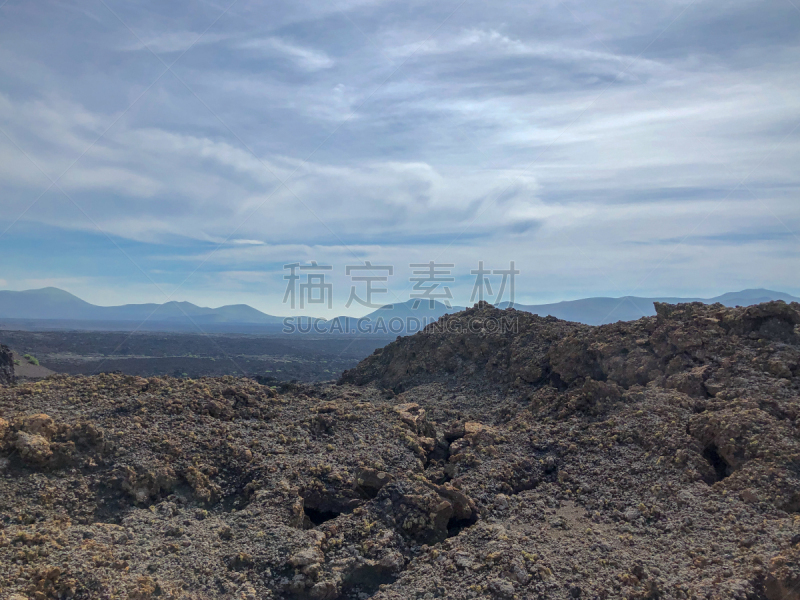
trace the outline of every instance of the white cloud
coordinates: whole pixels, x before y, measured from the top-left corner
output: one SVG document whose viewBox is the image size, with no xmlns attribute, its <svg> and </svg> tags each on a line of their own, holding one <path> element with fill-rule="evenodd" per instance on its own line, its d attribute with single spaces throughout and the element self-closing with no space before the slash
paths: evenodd
<svg viewBox="0 0 800 600">
<path fill-rule="evenodd" d="M 120 45 L 118 50 L 125 51 L 134 51 L 151 50 L 157 53 L 172 53 L 183 52 L 196 45 L 205 45 L 217 43 L 228 38 L 228 35 L 210 32 L 178 31 L 173 31 L 146 35 L 141 35 L 137 33 L 138 37 L 131 33 L 129 37 L 134 37 L 133 41 Z"/>
<path fill-rule="evenodd" d="M 331 68 L 335 63 L 327 54 L 308 47 L 301 46 L 277 37 L 267 37 L 269 38 L 254 39 L 239 43 L 237 48 L 271 54 L 279 53 L 287 57 L 303 69 L 309 71 L 314 71 Z"/>
<path fill-rule="evenodd" d="M 421 42 L 398 45 L 389 49 L 389 53 L 402 57 L 414 55 L 430 55 L 455 53 L 474 48 L 484 53 L 489 52 L 510 56 L 535 56 L 543 58 L 577 60 L 601 60 L 619 63 L 626 63 L 624 56 L 602 51 L 595 51 L 572 47 L 563 43 L 557 44 L 551 43 L 529 42 L 513 38 L 494 30 L 487 30 L 470 28 L 453 35 L 429 38 Z"/>
<path fill-rule="evenodd" d="M 265 245 L 265 242 L 259 240 L 241 239 L 233 239 L 229 242 L 235 245 L 254 246 L 258 246 Z"/>
<path fill-rule="evenodd" d="M 518 215 L 536 219 L 537 189 L 535 178 L 526 173 L 499 173 L 492 177 L 469 170 L 446 173 L 425 162 L 373 161 L 353 166 L 339 166 L 279 157 L 257 157 L 228 143 L 151 128 L 135 129 L 123 119 L 68 170 L 59 183 L 105 231 L 127 238 L 150 241 L 178 236 L 219 242 L 238 230 L 234 244 L 258 244 L 264 230 L 273 238 L 305 240 L 319 235 L 333 240 L 392 235 L 401 237 L 483 231 L 516 223 Z M 68 124 L 69 105 L 26 107 L 16 108 L 6 101 L 0 116 L 32 120 L 31 126 L 46 119 L 38 114 L 60 113 L 63 118 L 52 128 L 49 143 L 29 155 L 48 173 L 58 174 L 71 163 L 63 149 L 88 148 L 95 132 L 85 132 L 84 123 L 101 121 L 100 117 L 88 119 L 84 110 L 72 110 L 77 117 L 72 125 Z M 66 203 L 65 208 L 42 212 L 33 211 L 25 217 L 56 225 L 92 228 L 92 224 Z M 36 168 L 29 164 L 27 170 L 5 172 L 7 185 L 28 186 Z M 511 190 L 502 212 L 480 210 Z M 10 157 L 19 154 L 0 139 L 0 152 Z M 484 212 L 479 221 L 471 222 L 477 212 Z M 113 193 L 96 199 L 97 192 Z M 278 182 L 289 179 L 285 187 Z"/>
<path fill-rule="evenodd" d="M 190 269 L 222 244 L 206 263 L 224 271 L 239 291 L 268 285 L 256 274 L 293 260 L 430 260 L 439 255 L 462 263 L 517 258 L 532 274 L 528 301 L 551 293 L 608 293 L 644 283 L 651 292 L 724 281 L 791 281 L 799 259 L 786 230 L 800 230 L 797 196 L 800 138 L 790 134 L 800 111 L 797 12 L 787 5 L 734 0 L 723 15 L 702 3 L 643 3 L 634 12 L 619 3 L 559 3 L 465 5 L 443 25 L 446 9 L 436 4 L 402 11 L 400 3 L 356 0 L 324 6 L 303 1 L 289 5 L 237 5 L 206 34 L 175 68 L 192 92 L 167 73 L 125 115 L 121 114 L 164 68 L 110 16 L 103 34 L 77 23 L 68 30 L 31 17 L 34 5 L 20 4 L 0 26 L 0 126 L 52 178 L 69 169 L 60 183 L 91 219 L 51 189 L 11 232 L 44 226 L 69 233 L 94 231 L 93 219 L 106 232 L 150 247 L 165 280 L 174 267 Z M 202 3 L 190 15 L 180 3 L 143 15 L 129 14 L 131 25 L 155 52 L 175 54 L 187 49 L 223 8 Z M 50 181 L 4 135 L 0 135 L 0 206 L 10 222 L 44 191 Z M 216 286 L 213 273 L 190 290 L 201 297 Z M 688 5 L 688 11 L 650 46 L 646 45 Z M 746 27 L 758 10 L 758 27 Z M 25 37 L 16 30 L 25 16 Z"/>
</svg>

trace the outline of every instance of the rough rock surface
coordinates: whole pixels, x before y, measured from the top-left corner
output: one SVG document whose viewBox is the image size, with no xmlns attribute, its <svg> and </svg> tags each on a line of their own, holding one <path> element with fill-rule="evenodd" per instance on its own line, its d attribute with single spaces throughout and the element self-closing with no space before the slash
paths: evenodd
<svg viewBox="0 0 800 600">
<path fill-rule="evenodd" d="M 4 345 L 0 345 L 0 385 L 12 385 L 15 381 L 15 374 L 13 354 L 8 347 Z"/>
<path fill-rule="evenodd" d="M 443 319 L 437 326 L 394 342 L 333 383 L 269 388 L 247 379 L 145 379 L 115 375 L 73 378 L 62 376 L 0 390 L 0 591 L 13 598 L 249 598 L 394 600 L 446 598 L 719 598 L 793 600 L 800 598 L 800 306 L 777 302 L 746 308 L 699 305 L 657 305 L 657 317 L 595 328 L 482 305 Z M 497 332 L 493 322 L 516 316 L 517 331 Z"/>
</svg>

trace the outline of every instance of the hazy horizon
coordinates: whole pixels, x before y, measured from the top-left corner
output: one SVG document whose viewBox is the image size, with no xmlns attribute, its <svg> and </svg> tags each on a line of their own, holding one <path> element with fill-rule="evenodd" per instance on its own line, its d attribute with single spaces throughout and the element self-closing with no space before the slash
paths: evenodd
<svg viewBox="0 0 800 600">
<path fill-rule="evenodd" d="M 290 317 L 307 316 L 313 318 L 321 317 L 328 319 L 343 316 L 358 318 L 364 317 L 372 313 L 380 308 L 390 308 L 392 304 L 387 304 L 376 308 L 363 308 L 356 314 L 318 314 L 320 311 L 308 310 L 290 310 L 285 304 L 283 312 L 273 313 L 267 313 L 264 311 L 259 311 L 267 316 L 271 316 L 280 318 L 289 316 Z M 753 296 L 753 294 L 747 292 L 765 292 L 765 297 L 770 297 L 787 294 L 792 297 L 793 295 L 781 290 L 751 289 L 745 290 L 737 290 L 706 297 L 698 296 L 685 296 L 681 297 L 673 296 L 653 296 L 649 297 L 633 296 L 634 299 L 649 299 L 656 300 L 679 299 L 692 301 L 697 300 L 713 300 L 726 295 L 742 296 Z M 529 303 L 517 301 L 513 304 L 523 310 L 539 306 L 566 304 L 583 301 L 622 300 L 632 296 L 622 297 L 606 297 L 591 296 L 579 298 L 570 298 L 553 302 Z M 0 290 L 0 294 L 7 291 L 36 292 L 42 292 L 50 290 L 56 290 L 59 292 L 64 292 L 92 305 L 101 308 L 120 308 L 124 306 L 142 306 L 138 303 L 124 303 L 120 305 L 102 305 L 59 288 L 45 288 L 25 290 Z M 606 318 L 613 317 L 609 322 L 614 322 L 618 310 L 624 306 L 628 309 L 632 307 L 635 309 L 648 311 L 652 314 L 655 314 L 651 306 L 644 307 L 638 304 L 628 306 L 622 301 L 612 312 L 608 313 Z M 235 303 L 216 306 L 208 306 L 191 303 L 200 308 L 204 309 L 217 310 L 230 307 L 241 306 L 250 307 L 246 303 Z M 460 302 L 455 300 L 450 304 L 454 310 L 466 308 L 475 304 L 468 302 Z M 0 306 L 0 319 L 21 320 L 37 320 L 36 318 L 22 317 L 9 317 L 3 312 Z M 64 317 L 57 315 L 48 318 L 61 321 L 68 321 L 72 319 L 71 317 Z M 186 318 L 190 321 L 195 328 L 200 326 L 193 320 L 190 315 L 183 313 Z M 183 303 L 191 301 L 178 298 L 169 302 Z M 445 308 L 441 302 L 436 301 L 436 310 Z M 152 315 L 147 320 L 157 320 L 159 319 Z M 595 309 L 595 310 L 601 306 L 593 306 L 590 308 L 588 304 L 586 308 Z M 504 308 L 505 302 L 497 303 L 501 308 Z M 422 302 L 422 310 L 424 311 L 427 304 Z M 406 304 L 413 302 L 413 298 L 404 302 Z M 335 312 L 335 308 L 331 310 Z"/>
</svg>

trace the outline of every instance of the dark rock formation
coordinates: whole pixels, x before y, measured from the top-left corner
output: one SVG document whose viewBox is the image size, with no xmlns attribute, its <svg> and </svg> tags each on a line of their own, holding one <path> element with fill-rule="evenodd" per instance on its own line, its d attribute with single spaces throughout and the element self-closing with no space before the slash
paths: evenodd
<svg viewBox="0 0 800 600">
<path fill-rule="evenodd" d="M 0 345 L 0 385 L 12 385 L 15 381 L 15 372 L 13 358 L 13 354 L 6 345 Z"/>
</svg>

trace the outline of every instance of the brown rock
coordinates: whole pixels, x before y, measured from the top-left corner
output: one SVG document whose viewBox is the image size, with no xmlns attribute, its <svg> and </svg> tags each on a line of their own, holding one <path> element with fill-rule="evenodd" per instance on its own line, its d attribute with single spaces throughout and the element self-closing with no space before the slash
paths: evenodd
<svg viewBox="0 0 800 600">
<path fill-rule="evenodd" d="M 22 459 L 27 463 L 38 466 L 44 466 L 53 455 L 49 441 L 42 436 L 21 431 L 17 433 L 15 447 L 19 452 Z"/>
<path fill-rule="evenodd" d="M 359 468 L 356 473 L 356 484 L 371 495 L 376 494 L 383 486 L 392 481 L 391 475 L 385 472 L 369 468 Z"/>
<path fill-rule="evenodd" d="M 425 422 L 426 416 L 425 410 L 416 403 L 407 403 L 394 406 L 394 411 L 397 412 L 401 420 L 411 428 L 415 432 L 420 433 L 422 424 Z"/>
<path fill-rule="evenodd" d="M 57 428 L 52 418 L 45 414 L 34 414 L 24 418 L 22 428 L 29 433 L 41 436 L 50 441 L 57 430 Z"/>
<path fill-rule="evenodd" d="M 307 548 L 292 556 L 289 560 L 289 563 L 295 568 L 304 567 L 314 564 L 318 564 L 324 561 L 324 556 L 318 548 L 313 547 L 311 548 Z"/>
<path fill-rule="evenodd" d="M 449 501 L 453 507 L 453 517 L 458 520 L 467 520 L 472 519 L 475 515 L 475 505 L 472 499 L 461 491 L 455 488 L 451 484 L 447 483 L 443 485 L 438 485 L 430 484 L 431 487 L 441 496 Z"/>
</svg>

